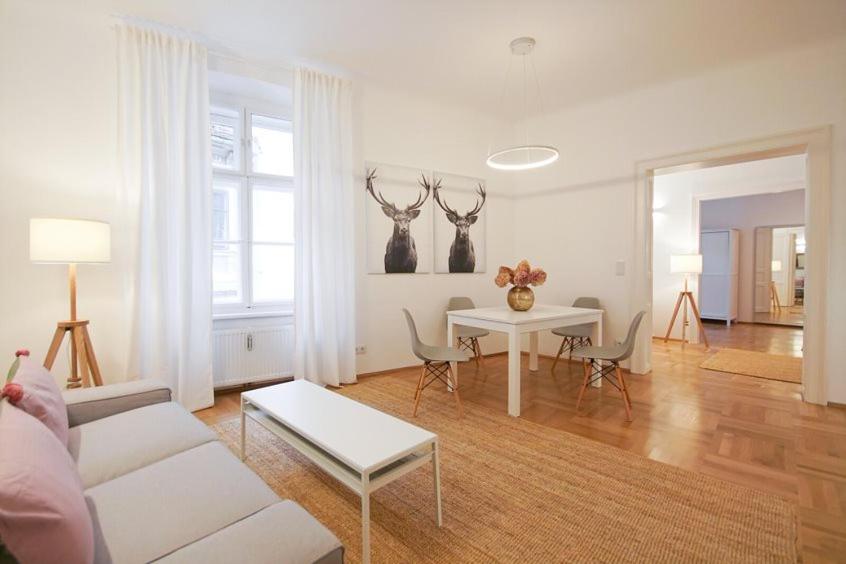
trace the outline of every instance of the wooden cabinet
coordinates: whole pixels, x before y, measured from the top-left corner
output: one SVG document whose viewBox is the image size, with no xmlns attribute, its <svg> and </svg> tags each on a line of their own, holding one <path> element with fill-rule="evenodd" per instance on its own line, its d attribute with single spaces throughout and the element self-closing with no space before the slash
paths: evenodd
<svg viewBox="0 0 846 564">
<path fill-rule="evenodd" d="M 707 319 L 724 320 L 728 324 L 737 320 L 738 312 L 739 256 L 739 231 L 734 229 L 724 229 L 722 230 L 702 230 L 700 237 L 700 251 L 703 257 L 703 269 L 700 279 L 700 303 L 701 317 Z"/>
</svg>

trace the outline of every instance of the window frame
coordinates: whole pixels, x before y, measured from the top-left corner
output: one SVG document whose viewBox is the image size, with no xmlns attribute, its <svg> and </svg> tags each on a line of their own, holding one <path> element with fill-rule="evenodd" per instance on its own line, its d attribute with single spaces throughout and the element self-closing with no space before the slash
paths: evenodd
<svg viewBox="0 0 846 564">
<path fill-rule="evenodd" d="M 255 302 L 253 298 L 253 248 L 255 244 L 285 247 L 293 247 L 295 242 L 272 242 L 255 240 L 253 236 L 252 203 L 254 186 L 258 185 L 262 189 L 267 189 L 294 194 L 294 177 L 256 172 L 252 171 L 252 138 L 251 115 L 256 114 L 292 122 L 290 109 L 243 97 L 212 92 L 210 98 L 210 114 L 217 108 L 238 112 L 240 128 L 240 149 L 236 168 L 228 169 L 212 165 L 212 180 L 224 179 L 238 185 L 239 225 L 240 240 L 212 240 L 212 253 L 214 244 L 238 245 L 240 249 L 241 287 L 241 301 L 237 303 L 213 303 L 213 315 L 214 319 L 283 315 L 293 315 L 294 300 Z"/>
</svg>

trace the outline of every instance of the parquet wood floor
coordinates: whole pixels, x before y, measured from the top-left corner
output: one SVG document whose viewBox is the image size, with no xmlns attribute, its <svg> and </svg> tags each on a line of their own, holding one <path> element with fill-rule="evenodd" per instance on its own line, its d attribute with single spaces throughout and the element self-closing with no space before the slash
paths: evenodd
<svg viewBox="0 0 846 564">
<path fill-rule="evenodd" d="M 709 371 L 697 367 L 708 353 L 702 347 L 655 340 L 653 346 L 653 372 L 648 375 L 628 375 L 634 421 L 626 424 L 620 394 L 610 385 L 588 391 L 580 413 L 574 409 L 582 375 L 580 363 L 559 363 L 554 375 L 550 371 L 551 359 L 541 358 L 538 372 L 529 373 L 525 360 L 522 384 L 522 417 L 538 423 L 601 441 L 663 462 L 783 496 L 798 505 L 800 516 L 801 549 L 804 562 L 846 562 L 846 409 L 832 406 L 824 407 L 801 402 L 799 385 Z M 801 329 L 741 324 L 728 329 L 720 324 L 706 328 L 713 345 L 789 354 L 801 354 Z M 484 372 L 468 364 L 459 370 L 462 400 L 506 411 L 507 357 L 499 355 L 488 358 Z M 219 395 L 216 406 L 196 414 L 209 423 L 238 415 L 238 393 Z M 372 378 L 417 378 L 417 368 L 401 370 Z"/>
</svg>

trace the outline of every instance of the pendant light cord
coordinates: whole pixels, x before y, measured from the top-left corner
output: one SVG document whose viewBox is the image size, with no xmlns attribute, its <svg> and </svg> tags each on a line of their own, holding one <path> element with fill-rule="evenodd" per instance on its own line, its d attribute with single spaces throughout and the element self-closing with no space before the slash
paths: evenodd
<svg viewBox="0 0 846 564">
<path fill-rule="evenodd" d="M 524 116 L 524 145 L 528 146 L 529 142 L 528 127 L 528 108 L 527 85 L 527 67 L 526 60 L 529 55 L 523 53 L 522 57 L 523 71 L 523 94 Z M 526 151 L 526 162 L 530 163 L 530 151 Z"/>
<path fill-rule="evenodd" d="M 513 55 L 509 57 L 509 62 L 507 67 L 499 98 L 498 106 L 501 110 L 504 109 L 504 102 L 507 89 L 508 81 L 513 61 Z M 492 134 L 489 143 L 488 150 L 488 154 L 492 153 L 495 134 Z M 491 125 L 494 132 L 495 132 L 497 128 L 495 123 Z"/>
</svg>

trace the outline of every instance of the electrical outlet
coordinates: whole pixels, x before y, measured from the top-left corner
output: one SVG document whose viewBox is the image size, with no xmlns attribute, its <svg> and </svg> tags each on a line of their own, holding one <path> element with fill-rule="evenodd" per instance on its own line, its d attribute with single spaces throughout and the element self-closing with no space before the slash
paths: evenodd
<svg viewBox="0 0 846 564">
<path fill-rule="evenodd" d="M 361 355 L 366 354 L 368 348 L 364 345 L 357 345 L 355 349 L 356 355 Z"/>
</svg>

